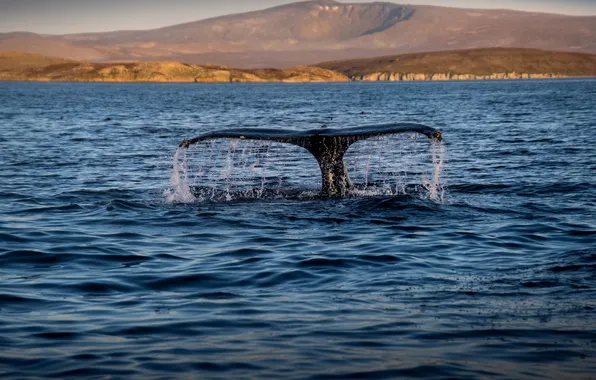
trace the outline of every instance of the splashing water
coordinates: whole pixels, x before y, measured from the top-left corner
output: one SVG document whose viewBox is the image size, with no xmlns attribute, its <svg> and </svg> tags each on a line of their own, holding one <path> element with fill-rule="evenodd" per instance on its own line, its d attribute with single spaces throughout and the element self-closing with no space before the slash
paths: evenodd
<svg viewBox="0 0 596 380">
<path fill-rule="evenodd" d="M 194 203 L 197 199 L 193 194 L 190 187 L 188 177 L 188 172 L 186 154 L 186 149 L 178 148 L 173 159 L 173 171 L 170 180 L 171 188 L 165 191 L 164 194 L 168 203 Z M 181 153 L 183 157 L 182 163 L 180 163 L 180 157 Z"/>
<path fill-rule="evenodd" d="M 374 196 L 383 195 L 388 196 L 411 195 L 416 194 L 436 202 L 444 202 L 444 164 L 445 150 L 443 142 L 432 139 L 430 145 L 430 162 L 429 158 L 428 139 L 422 138 L 416 133 L 377 137 L 354 144 L 346 156 L 351 177 L 356 187 L 350 191 L 352 195 L 361 196 Z"/>
<path fill-rule="evenodd" d="M 267 141 L 243 140 L 227 138 L 202 142 L 187 149 L 179 148 L 174 155 L 170 187 L 164 194 L 168 203 L 219 202 L 228 202 L 239 199 L 286 198 L 310 199 L 319 196 L 321 185 L 321 173 L 315 159 L 304 149 L 290 145 Z M 345 159 L 354 187 L 349 191 L 349 196 L 383 196 L 416 195 L 438 202 L 444 202 L 444 187 L 443 182 L 445 149 L 442 142 L 431 140 L 429 157 L 428 138 L 421 138 L 415 133 L 384 136 L 361 141 L 353 145 L 346 154 Z"/>
<path fill-rule="evenodd" d="M 424 179 L 423 182 L 424 187 L 428 190 L 430 199 L 436 202 L 442 203 L 444 200 L 444 192 L 445 194 L 444 186 L 442 179 L 444 176 L 444 167 L 445 147 L 443 141 L 431 140 L 431 151 L 433 167 L 433 172 L 432 179 Z"/>
</svg>

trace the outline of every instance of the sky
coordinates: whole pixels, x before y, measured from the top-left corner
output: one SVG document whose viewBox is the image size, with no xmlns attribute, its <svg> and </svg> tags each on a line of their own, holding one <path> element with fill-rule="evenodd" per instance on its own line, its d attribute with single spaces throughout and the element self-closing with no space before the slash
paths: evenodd
<svg viewBox="0 0 596 380">
<path fill-rule="evenodd" d="M 81 0 L 0 0 L 0 32 L 25 31 L 46 34 L 59 34 L 124 30 L 150 29 L 203 19 L 227 14 L 245 12 L 294 2 L 294 0 Z M 403 0 L 384 0 L 403 4 L 422 5 L 435 5 L 466 8 L 489 8 L 508 9 L 576 15 L 596 15 L 596 0 Z M 360 3 L 371 2 L 364 0 L 346 0 L 341 2 Z"/>
</svg>

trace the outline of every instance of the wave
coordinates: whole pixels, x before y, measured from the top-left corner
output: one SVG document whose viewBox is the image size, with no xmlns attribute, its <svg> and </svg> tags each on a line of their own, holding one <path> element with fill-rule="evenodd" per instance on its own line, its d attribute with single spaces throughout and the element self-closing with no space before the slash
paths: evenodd
<svg viewBox="0 0 596 380">
<path fill-rule="evenodd" d="M 79 263 L 87 265 L 100 266 L 113 266 L 114 263 L 122 265 L 136 263 L 140 263 L 153 260 L 153 258 L 148 256 L 127 254 L 102 254 L 74 253 L 54 253 L 32 250 L 12 250 L 4 253 L 0 254 L 0 263 L 2 266 L 23 265 L 47 266 L 51 267 L 59 264 L 72 263 Z M 85 249 L 96 250 L 102 250 L 99 248 L 95 248 L 91 247 Z M 67 251 L 72 250 L 64 247 L 60 249 Z"/>
<path fill-rule="evenodd" d="M 476 194 L 513 194 L 523 196 L 530 196 L 542 194 L 547 196 L 554 193 L 561 193 L 566 194 L 571 192 L 574 193 L 584 191 L 591 191 L 594 185 L 586 182 L 568 183 L 556 182 L 558 183 L 517 183 L 513 184 L 509 183 L 483 184 L 450 184 L 447 190 L 451 193 Z"/>
</svg>

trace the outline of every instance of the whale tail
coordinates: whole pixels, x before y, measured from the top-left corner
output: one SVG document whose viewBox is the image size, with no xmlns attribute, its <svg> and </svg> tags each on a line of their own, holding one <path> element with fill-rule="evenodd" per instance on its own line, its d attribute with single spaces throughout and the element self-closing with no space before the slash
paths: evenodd
<svg viewBox="0 0 596 380">
<path fill-rule="evenodd" d="M 427 136 L 430 140 L 442 141 L 442 133 L 434 128 L 418 124 L 406 123 L 389 124 L 342 129 L 319 129 L 304 131 L 297 131 L 273 129 L 252 128 L 238 129 L 230 129 L 207 133 L 195 138 L 182 141 L 179 148 L 188 148 L 192 145 L 208 140 L 228 138 L 271 141 L 296 145 L 306 149 L 314 156 L 320 167 L 322 178 L 322 194 L 326 196 L 343 196 L 348 193 L 352 186 L 344 160 L 344 156 L 351 145 L 358 141 L 373 137 L 401 133 L 417 133 Z"/>
</svg>

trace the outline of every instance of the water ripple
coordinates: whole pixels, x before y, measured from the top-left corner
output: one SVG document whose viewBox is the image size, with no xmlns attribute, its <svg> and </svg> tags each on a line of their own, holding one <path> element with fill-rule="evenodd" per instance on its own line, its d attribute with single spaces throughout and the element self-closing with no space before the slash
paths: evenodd
<svg viewBox="0 0 596 380">
<path fill-rule="evenodd" d="M 178 85 L 132 84 L 0 83 L 1 152 L 0 193 L 0 373 L 3 378 L 267 378 L 307 379 L 390 378 L 590 378 L 595 371 L 596 259 L 594 157 L 594 80 L 580 80 L 541 81 L 291 85 Z M 327 123 L 334 128 L 391 122 L 412 120 L 442 129 L 445 137 L 444 200 L 430 199 L 424 176 L 433 167 L 426 139 L 373 141 L 371 154 L 363 143 L 348 159 L 358 191 L 344 199 L 324 199 L 317 194 L 321 178 L 315 161 L 302 150 L 270 150 L 272 167 L 257 179 L 270 181 L 269 187 L 251 184 L 249 193 L 226 189 L 228 176 L 211 176 L 221 190 L 214 199 L 173 205 L 165 200 L 177 145 L 184 138 L 226 127 L 275 127 L 305 130 Z M 199 150 L 186 160 L 190 166 L 207 162 L 225 169 L 229 144 L 221 150 Z M 199 171 L 189 171 L 199 193 L 213 186 Z M 23 146 L 23 141 L 39 141 L 34 150 Z"/>
</svg>

